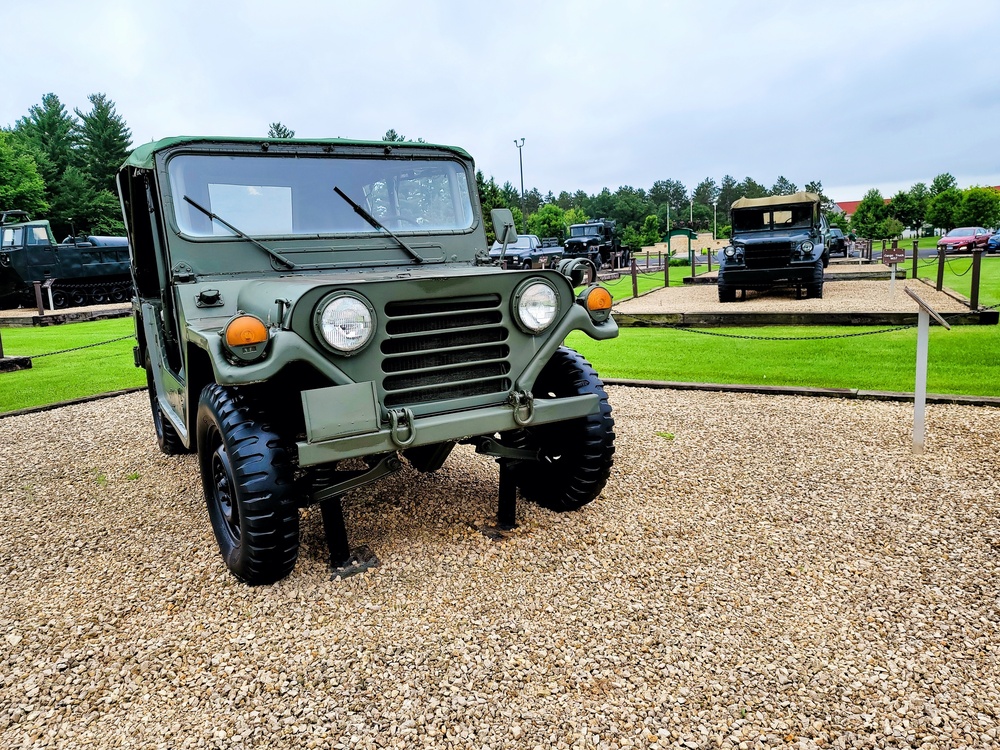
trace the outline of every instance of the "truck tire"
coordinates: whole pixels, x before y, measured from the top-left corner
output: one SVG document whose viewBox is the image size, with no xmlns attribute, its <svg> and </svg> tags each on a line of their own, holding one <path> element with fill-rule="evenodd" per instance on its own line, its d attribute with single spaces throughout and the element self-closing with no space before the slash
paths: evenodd
<svg viewBox="0 0 1000 750">
<path fill-rule="evenodd" d="M 287 576 L 296 564 L 299 542 L 299 518 L 293 492 L 293 467 L 285 440 L 267 421 L 261 409 L 238 389 L 209 383 L 200 394 L 197 418 L 197 444 L 203 488 L 211 521 L 221 554 L 232 574 L 249 585 L 270 584 Z"/>
<path fill-rule="evenodd" d="M 817 261 L 814 273 L 814 279 L 812 283 L 806 285 L 806 298 L 810 298 L 821 299 L 823 295 L 823 288 L 824 278 L 822 261 Z"/>
<path fill-rule="evenodd" d="M 184 445 L 179 435 L 171 422 L 165 417 L 159 404 L 150 358 L 147 352 L 145 359 L 145 366 L 148 394 L 157 444 L 161 452 L 167 455 L 179 455 L 191 452 Z"/>
<path fill-rule="evenodd" d="M 504 443 L 517 448 L 540 451 L 540 461 L 519 461 L 512 464 L 514 480 L 524 498 L 557 512 L 574 511 L 593 501 L 603 489 L 609 477 L 613 462 L 615 433 L 611 407 L 602 382 L 589 362 L 572 349 L 560 347 L 541 372 L 532 390 L 536 398 L 567 397 L 596 393 L 601 401 L 599 413 L 567 421 L 529 427 L 503 434 Z"/>
<path fill-rule="evenodd" d="M 725 285 L 718 285 L 718 299 L 720 303 L 736 302 L 736 289 Z"/>
</svg>

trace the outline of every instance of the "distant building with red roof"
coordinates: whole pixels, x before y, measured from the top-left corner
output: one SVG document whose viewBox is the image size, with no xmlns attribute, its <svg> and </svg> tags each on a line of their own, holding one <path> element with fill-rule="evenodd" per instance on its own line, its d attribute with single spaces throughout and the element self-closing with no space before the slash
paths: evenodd
<svg viewBox="0 0 1000 750">
<path fill-rule="evenodd" d="M 854 201 L 844 201 L 836 202 L 835 204 L 846 216 L 849 220 L 862 200 L 856 200 Z M 888 205 L 891 201 L 891 198 L 884 198 L 884 203 Z M 993 186 L 993 189 L 1000 192 L 1000 186 Z"/>
</svg>

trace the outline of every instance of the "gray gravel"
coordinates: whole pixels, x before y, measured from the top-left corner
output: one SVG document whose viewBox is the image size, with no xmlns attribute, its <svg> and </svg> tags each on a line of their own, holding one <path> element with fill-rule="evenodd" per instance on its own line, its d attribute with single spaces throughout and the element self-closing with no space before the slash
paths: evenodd
<svg viewBox="0 0 1000 750">
<path fill-rule="evenodd" d="M 618 463 L 603 497 L 580 513 L 561 516 L 521 503 L 518 529 L 507 542 L 491 542 L 475 529 L 495 511 L 496 464 L 462 449 L 433 476 L 407 472 L 350 496 L 346 509 L 353 540 L 371 545 L 383 564 L 359 578 L 330 581 L 318 511 L 303 513 L 304 542 L 299 565 L 288 579 L 270 588 L 247 588 L 230 577 L 219 558 L 200 494 L 194 457 L 170 458 L 156 452 L 144 393 L 0 421 L 0 564 L 6 584 L 0 604 L 0 746 L 7 748 L 561 747 L 642 748 L 999 747 L 1000 409 L 935 404 L 928 411 L 928 453 L 916 460 L 910 455 L 910 404 L 610 388 L 618 428 Z"/>
<path fill-rule="evenodd" d="M 729 312 L 904 312 L 916 314 L 919 306 L 903 291 L 907 286 L 936 311 L 944 314 L 968 312 L 969 308 L 952 297 L 918 280 L 897 279 L 895 293 L 890 296 L 890 281 L 827 281 L 824 285 L 822 299 L 796 299 L 794 289 L 774 289 L 763 292 L 749 291 L 746 298 L 730 303 L 719 303 L 717 289 L 714 284 L 687 285 L 656 290 L 638 297 L 615 303 L 615 312 L 639 314 L 648 313 Z M 611 286 L 612 293 L 630 293 L 630 282 L 626 277 L 619 287 Z"/>
</svg>

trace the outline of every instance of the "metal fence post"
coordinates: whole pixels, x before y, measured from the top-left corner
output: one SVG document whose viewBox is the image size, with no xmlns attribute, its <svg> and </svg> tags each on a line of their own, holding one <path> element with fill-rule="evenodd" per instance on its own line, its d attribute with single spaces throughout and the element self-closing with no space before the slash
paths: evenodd
<svg viewBox="0 0 1000 750">
<path fill-rule="evenodd" d="M 970 310 L 977 310 L 979 306 L 980 274 L 981 270 L 981 263 L 983 248 L 973 248 L 971 287 L 970 296 Z"/>
<path fill-rule="evenodd" d="M 710 248 L 706 248 L 706 252 L 708 268 L 708 272 L 711 273 L 712 269 L 712 253 Z"/>
<path fill-rule="evenodd" d="M 938 265 L 936 287 L 937 291 L 942 291 L 943 287 L 943 282 L 945 262 L 945 248 L 938 248 Z"/>
<path fill-rule="evenodd" d="M 664 260 L 663 268 L 664 272 L 664 288 L 669 287 L 669 276 L 670 258 L 669 253 Z"/>
<path fill-rule="evenodd" d="M 689 253 L 691 268 L 691 274 L 692 278 L 696 277 L 696 259 L 695 250 L 689 247 Z"/>
<path fill-rule="evenodd" d="M 912 278 L 914 279 L 918 278 L 918 247 L 919 243 L 918 239 L 913 241 Z"/>
</svg>

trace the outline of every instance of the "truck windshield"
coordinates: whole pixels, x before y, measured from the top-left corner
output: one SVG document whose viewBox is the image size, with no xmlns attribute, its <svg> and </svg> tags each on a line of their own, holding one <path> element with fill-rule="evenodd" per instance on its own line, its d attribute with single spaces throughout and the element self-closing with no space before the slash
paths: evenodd
<svg viewBox="0 0 1000 750">
<path fill-rule="evenodd" d="M 574 225 L 570 227 L 570 236 L 576 237 L 579 236 L 598 236 L 600 233 L 600 228 L 596 225 Z"/>
<path fill-rule="evenodd" d="M 812 224 L 812 207 L 808 205 L 794 205 L 769 208 L 738 209 L 732 211 L 732 226 L 734 231 L 767 231 L 794 228 L 809 228 Z"/>
<path fill-rule="evenodd" d="M 474 222 L 466 171 L 460 162 L 448 159 L 402 159 L 285 155 L 180 154 L 169 160 L 168 171 L 177 225 L 184 234 L 196 237 L 230 237 L 235 233 L 179 197 L 185 195 L 253 237 L 380 234 L 333 191 L 336 185 L 380 222 L 397 234 L 469 230 Z"/>
</svg>

